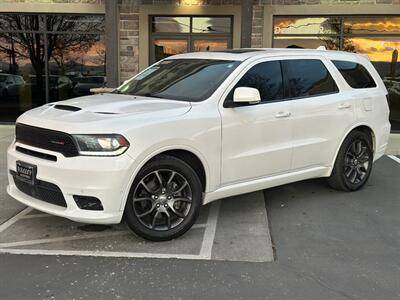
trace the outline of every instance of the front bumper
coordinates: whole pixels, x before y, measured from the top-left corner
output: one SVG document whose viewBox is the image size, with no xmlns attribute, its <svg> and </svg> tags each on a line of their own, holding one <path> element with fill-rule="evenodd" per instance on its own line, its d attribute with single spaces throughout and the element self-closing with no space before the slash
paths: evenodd
<svg viewBox="0 0 400 300">
<path fill-rule="evenodd" d="M 132 158 L 125 154 L 115 157 L 90 157 L 82 156 L 66 158 L 62 154 L 17 143 L 13 143 L 7 150 L 7 163 L 9 184 L 7 188 L 8 194 L 20 202 L 41 211 L 58 216 L 64 217 L 77 222 L 96 224 L 115 224 L 120 222 L 122 218 L 124 205 L 131 175 Z M 16 161 L 22 161 L 37 166 L 37 179 L 53 184 L 59 187 L 64 197 L 66 203 L 66 207 L 56 205 L 34 198 L 18 189 L 11 174 L 12 171 L 16 171 Z M 98 211 L 80 209 L 74 200 L 73 195 L 96 197 L 101 201 L 104 210 Z M 57 160 L 56 162 L 36 157 L 16 151 L 16 146 L 35 151 L 56 156 Z"/>
</svg>

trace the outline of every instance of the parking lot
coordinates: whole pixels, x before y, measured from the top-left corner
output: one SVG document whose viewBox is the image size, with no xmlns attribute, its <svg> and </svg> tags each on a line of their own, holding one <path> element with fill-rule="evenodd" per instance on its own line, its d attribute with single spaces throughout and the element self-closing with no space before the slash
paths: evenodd
<svg viewBox="0 0 400 300">
<path fill-rule="evenodd" d="M 400 247 L 400 157 L 385 156 L 376 163 L 369 182 L 363 190 L 353 193 L 338 192 L 329 188 L 323 179 L 304 181 L 219 201 L 204 207 L 197 223 L 185 236 L 170 242 L 153 243 L 142 240 L 129 232 L 124 224 L 109 226 L 90 226 L 47 215 L 24 207 L 5 194 L 6 181 L 5 148 L 12 137 L 12 127 L 0 131 L 1 171 L 0 209 L 0 266 L 1 272 L 0 299 L 33 299 L 71 298 L 72 294 L 88 298 L 108 299 L 113 298 L 138 298 L 163 297 L 167 291 L 178 298 L 197 298 L 205 289 L 209 298 L 318 299 L 392 299 L 400 297 L 400 258 L 398 254 Z"/>
</svg>

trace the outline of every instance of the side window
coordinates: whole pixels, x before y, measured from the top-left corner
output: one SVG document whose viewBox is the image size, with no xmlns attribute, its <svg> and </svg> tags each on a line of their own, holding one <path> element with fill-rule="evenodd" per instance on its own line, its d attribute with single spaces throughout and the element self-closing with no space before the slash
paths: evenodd
<svg viewBox="0 0 400 300">
<path fill-rule="evenodd" d="M 254 66 L 242 77 L 229 94 L 227 98 L 227 102 L 233 102 L 233 98 L 234 90 L 239 87 L 250 87 L 258 89 L 260 93 L 261 101 L 266 102 L 275 101 L 283 98 L 283 82 L 282 77 L 281 66 L 279 61 L 269 61 L 260 63 Z"/>
<path fill-rule="evenodd" d="M 335 93 L 339 91 L 337 85 L 329 72 L 321 60 L 315 59 L 296 59 L 292 60 L 282 61 L 287 82 L 289 94 L 291 98 L 313 96 Z"/>
<path fill-rule="evenodd" d="M 351 87 L 356 89 L 365 88 L 369 88 L 376 87 L 376 83 L 370 74 L 365 67 L 360 64 L 354 63 L 356 62 L 344 61 L 334 60 L 333 63 L 335 65 L 346 81 Z"/>
</svg>

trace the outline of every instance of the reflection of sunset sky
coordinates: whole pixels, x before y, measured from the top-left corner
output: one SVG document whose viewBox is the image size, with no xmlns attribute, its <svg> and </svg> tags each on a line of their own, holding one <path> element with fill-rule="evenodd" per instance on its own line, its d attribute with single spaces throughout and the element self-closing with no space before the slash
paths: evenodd
<svg viewBox="0 0 400 300">
<path fill-rule="evenodd" d="M 196 40 L 194 44 L 194 50 L 197 51 L 207 51 L 207 47 L 209 47 L 209 51 L 214 51 L 223 50 L 228 48 L 228 44 L 227 40 L 212 41 L 208 40 Z"/>
<path fill-rule="evenodd" d="M 384 36 L 388 33 L 398 33 L 400 36 L 400 17 L 344 17 L 344 32 L 355 34 L 379 34 L 379 37 L 345 37 L 346 41 L 353 45 L 358 53 L 367 54 L 372 61 L 390 62 L 392 59 L 392 54 L 395 49 L 400 50 L 400 37 Z M 294 34 L 302 34 L 333 33 L 329 25 L 321 29 L 321 24 L 328 24 L 333 19 L 337 20 L 337 18 L 321 17 L 279 17 L 275 19 L 274 34 L 283 34 L 287 35 Z M 295 44 L 308 48 L 316 48 L 315 45 L 325 44 L 316 36 L 298 37 L 290 36 L 280 37 L 276 36 L 274 46 L 285 45 L 291 41 Z M 285 39 L 280 42 L 280 38 Z"/>
<path fill-rule="evenodd" d="M 381 61 L 390 62 L 392 59 L 392 54 L 395 49 L 400 49 L 400 38 L 387 37 L 383 39 L 375 38 L 363 38 L 360 37 L 356 38 L 352 38 L 351 41 L 354 45 L 359 53 L 363 53 L 368 54 L 369 58 L 373 61 Z"/>
<path fill-rule="evenodd" d="M 174 40 L 160 39 L 155 41 L 155 45 L 158 46 L 163 47 L 163 50 L 165 54 L 173 55 L 187 52 L 187 41 L 185 40 Z"/>
<path fill-rule="evenodd" d="M 389 18 L 379 18 L 375 19 L 369 18 L 357 18 L 345 19 L 344 24 L 345 28 L 350 30 L 351 33 L 366 33 L 364 34 L 373 33 L 400 33 L 400 17 L 391 17 Z"/>
<path fill-rule="evenodd" d="M 332 18 L 322 17 L 315 17 L 313 18 L 280 18 L 276 19 L 274 28 L 275 34 L 299 34 L 332 33 L 337 33 L 331 29 L 333 28 L 326 27 L 321 29 L 323 23 L 325 22 L 329 23 L 328 20 Z"/>
</svg>

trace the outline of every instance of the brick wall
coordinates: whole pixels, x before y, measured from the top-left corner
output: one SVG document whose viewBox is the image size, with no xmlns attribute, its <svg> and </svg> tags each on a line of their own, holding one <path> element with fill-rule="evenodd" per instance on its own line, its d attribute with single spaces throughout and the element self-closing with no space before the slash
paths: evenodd
<svg viewBox="0 0 400 300">
<path fill-rule="evenodd" d="M 120 58 L 120 82 L 125 81 L 137 73 L 139 69 L 139 7 L 140 1 L 136 0 L 119 0 L 120 22 L 120 42 L 119 46 Z"/>
</svg>

